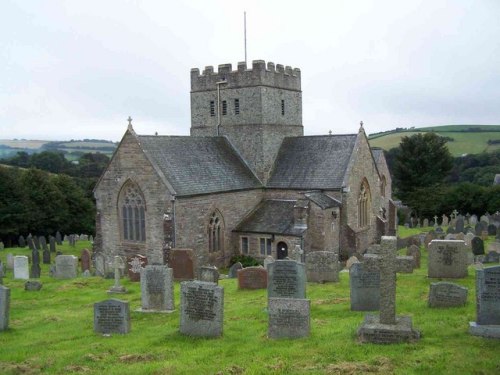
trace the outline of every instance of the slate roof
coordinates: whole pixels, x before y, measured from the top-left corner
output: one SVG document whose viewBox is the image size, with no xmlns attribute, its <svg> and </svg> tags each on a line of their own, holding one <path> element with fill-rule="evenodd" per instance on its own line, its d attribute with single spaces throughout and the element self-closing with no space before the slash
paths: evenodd
<svg viewBox="0 0 500 375">
<path fill-rule="evenodd" d="M 258 188 L 263 186 L 234 149 L 224 137 L 161 136 L 137 136 L 142 149 L 150 160 L 171 185 L 177 195 L 182 196 Z"/>
<path fill-rule="evenodd" d="M 380 148 L 371 148 L 371 150 L 373 157 L 376 163 L 377 162 L 378 162 L 379 157 L 382 155 L 383 155 L 383 150 Z"/>
<path fill-rule="evenodd" d="M 272 174 L 267 186 L 273 188 L 308 189 L 336 190 L 341 188 L 348 164 L 357 138 L 357 134 L 350 135 L 332 135 L 318 136 L 288 137 L 284 139 L 278 154 Z"/>
<path fill-rule="evenodd" d="M 278 234 L 295 236 L 299 236 L 306 230 L 303 228 L 294 228 L 294 206 L 297 201 L 283 200 L 263 200 L 250 215 L 239 224 L 233 232 L 265 233 L 268 234 Z"/>
<path fill-rule="evenodd" d="M 341 207 L 342 203 L 336 199 L 329 196 L 321 192 L 309 192 L 311 193 L 307 193 L 303 194 L 309 199 L 320 207 L 320 208 L 325 209 L 335 207 Z"/>
</svg>

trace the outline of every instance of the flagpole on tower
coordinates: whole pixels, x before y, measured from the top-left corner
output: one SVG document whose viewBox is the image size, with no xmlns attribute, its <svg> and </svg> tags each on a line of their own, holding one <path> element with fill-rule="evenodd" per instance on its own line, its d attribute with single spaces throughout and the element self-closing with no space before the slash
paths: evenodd
<svg viewBox="0 0 500 375">
<path fill-rule="evenodd" d="M 247 45 L 246 28 L 246 11 L 244 11 L 244 46 L 245 60 L 245 64 L 247 64 Z"/>
</svg>

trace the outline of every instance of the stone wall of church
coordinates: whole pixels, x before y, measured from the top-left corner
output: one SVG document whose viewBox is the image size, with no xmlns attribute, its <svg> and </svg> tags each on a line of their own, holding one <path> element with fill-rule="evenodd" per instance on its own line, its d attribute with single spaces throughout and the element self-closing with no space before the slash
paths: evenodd
<svg viewBox="0 0 500 375">
<path fill-rule="evenodd" d="M 277 248 L 278 243 L 282 242 L 286 243 L 289 257 L 296 245 L 303 247 L 302 238 L 300 237 L 264 234 L 248 233 L 239 233 L 234 233 L 233 240 L 236 245 L 237 243 L 237 253 L 251 256 L 258 260 L 263 261 L 270 254 L 274 259 L 278 259 Z M 260 243 L 260 239 L 267 239 L 271 240 L 271 253 L 267 255 L 267 250 L 262 254 Z M 249 250 L 247 254 L 243 253 L 241 246 L 241 237 L 247 237 L 249 242 Z"/>
<path fill-rule="evenodd" d="M 164 214 L 170 209 L 170 197 L 169 192 L 140 148 L 134 135 L 127 131 L 105 172 L 102 176 L 94 192 L 97 209 L 99 213 L 101 246 L 95 251 L 101 251 L 108 256 L 119 255 L 131 255 L 139 253 L 148 257 L 155 256 L 161 258 L 164 238 L 163 221 Z M 136 184 L 140 189 L 144 197 L 146 212 L 145 218 L 146 242 L 134 242 L 124 241 L 122 231 L 118 203 L 119 195 L 122 187 L 129 180 Z"/>
<path fill-rule="evenodd" d="M 333 208 L 323 209 L 312 202 L 310 206 L 308 229 L 308 243 L 307 250 L 308 252 L 317 251 L 332 251 L 338 254 L 339 252 L 339 245 L 340 225 L 339 227 L 340 216 L 338 208 Z"/>
<path fill-rule="evenodd" d="M 180 248 L 190 248 L 195 250 L 198 265 L 215 265 L 219 267 L 226 266 L 232 255 L 239 253 L 239 242 L 234 240 L 233 230 L 237 224 L 255 208 L 264 196 L 261 189 L 246 191 L 204 195 L 193 197 L 178 197 L 174 204 L 175 214 L 174 218 L 175 226 L 175 247 Z M 223 247 L 222 251 L 209 253 L 208 230 L 210 217 L 217 209 L 224 221 Z"/>
</svg>

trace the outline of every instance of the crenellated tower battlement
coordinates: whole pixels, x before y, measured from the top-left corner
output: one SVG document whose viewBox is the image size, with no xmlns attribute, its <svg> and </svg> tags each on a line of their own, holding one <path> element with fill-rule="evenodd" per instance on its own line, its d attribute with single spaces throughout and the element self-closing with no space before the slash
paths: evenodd
<svg viewBox="0 0 500 375">
<path fill-rule="evenodd" d="M 252 68 L 248 70 L 245 62 L 239 62 L 235 71 L 232 70 L 232 64 L 224 64 L 218 65 L 218 71 L 215 72 L 213 66 L 206 66 L 201 75 L 198 68 L 191 69 L 191 92 L 215 90 L 216 83 L 223 80 L 226 81 L 225 88 L 236 88 L 258 86 L 264 86 L 295 91 L 301 91 L 301 74 L 300 69 L 269 62 L 266 64 L 264 60 L 254 60 L 252 63 Z"/>
</svg>

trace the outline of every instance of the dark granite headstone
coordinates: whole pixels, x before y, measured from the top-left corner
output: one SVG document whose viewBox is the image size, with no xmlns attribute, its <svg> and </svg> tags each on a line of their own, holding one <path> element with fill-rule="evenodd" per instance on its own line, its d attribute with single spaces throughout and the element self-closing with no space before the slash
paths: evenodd
<svg viewBox="0 0 500 375">
<path fill-rule="evenodd" d="M 144 255 L 137 254 L 137 255 L 127 258 L 128 270 L 128 276 L 131 282 L 139 282 L 142 268 L 144 268 L 148 263 L 147 257 L 143 256 Z"/>
<path fill-rule="evenodd" d="M 122 334 L 130 333 L 130 315 L 129 302 L 115 299 L 110 299 L 94 304 L 94 331 L 98 333 L 107 334 L 115 333 Z"/>
<path fill-rule="evenodd" d="M 288 338 L 297 338 L 309 336 L 310 330 L 310 300 L 306 299 L 284 298 L 269 298 L 268 311 L 269 316 L 268 325 L 268 337 L 273 339 Z"/>
<path fill-rule="evenodd" d="M 181 283 L 180 332 L 185 335 L 207 337 L 217 337 L 222 336 L 223 330 L 223 323 L 224 289 L 216 284 L 200 281 L 186 281 Z"/>
<path fill-rule="evenodd" d="M 306 284 L 306 277 L 304 263 L 299 263 L 293 260 L 276 260 L 276 261 L 268 265 L 268 284 L 267 288 L 268 292 L 268 298 L 291 298 L 306 299 L 306 292 L 305 288 Z"/>
<path fill-rule="evenodd" d="M 239 269 L 240 271 L 243 267 L 241 263 L 239 262 L 235 262 L 229 269 L 228 274 L 228 278 L 237 278 L 238 272 Z"/>
<path fill-rule="evenodd" d="M 470 333 L 474 335 L 496 338 L 500 338 L 500 266 L 496 266 L 488 268 L 476 270 L 476 305 L 477 317 L 476 322 L 470 322 Z"/>
<path fill-rule="evenodd" d="M 487 230 L 487 224 L 484 222 L 478 222 L 475 226 L 475 233 L 477 236 L 481 236 L 482 232 L 485 230 Z"/>
<path fill-rule="evenodd" d="M 262 289 L 267 288 L 268 271 L 261 267 L 247 267 L 237 271 L 238 283 L 238 289 Z"/>
<path fill-rule="evenodd" d="M 49 240 L 49 244 L 50 252 L 56 252 L 56 240 L 55 238 L 51 236 Z"/>
<path fill-rule="evenodd" d="M 428 307 L 455 307 L 464 306 L 466 303 L 468 290 L 467 288 L 454 283 L 446 282 L 440 282 L 436 283 L 431 283 L 430 288 L 428 302 Z"/>
<path fill-rule="evenodd" d="M 51 255 L 49 250 L 47 249 L 43 251 L 43 264 L 50 264 L 51 262 Z"/>
<path fill-rule="evenodd" d="M 32 237 L 28 236 L 27 238 L 27 242 L 29 249 L 33 251 L 35 249 L 35 245 Z"/>
<path fill-rule="evenodd" d="M 487 228 L 488 234 L 490 236 L 495 236 L 497 231 L 497 227 L 493 224 L 489 224 Z"/>
<path fill-rule="evenodd" d="M 41 249 L 39 237 L 35 235 L 36 236 L 32 237 L 33 243 L 34 243 L 34 247 L 39 250 Z"/>
<path fill-rule="evenodd" d="M 484 245 L 484 241 L 479 237 L 474 237 L 471 242 L 472 251 L 474 255 L 483 255 L 485 254 Z"/>
<path fill-rule="evenodd" d="M 62 237 L 60 232 L 58 231 L 57 231 L 55 236 L 55 240 L 57 244 L 58 245 L 62 245 Z"/>
<path fill-rule="evenodd" d="M 20 234 L 18 241 L 18 243 L 19 247 L 24 248 L 26 246 L 26 242 L 25 238 L 21 235 Z"/>
<path fill-rule="evenodd" d="M 491 263 L 499 263 L 500 261 L 500 253 L 499 253 L 495 251 L 490 251 L 484 258 L 482 263 L 486 263 L 484 264 Z"/>
<path fill-rule="evenodd" d="M 44 250 L 48 249 L 46 240 L 45 236 L 40 236 L 39 238 L 40 248 L 38 249 L 43 250 Z"/>
<path fill-rule="evenodd" d="M 455 233 L 459 233 L 459 232 L 463 233 L 464 231 L 465 224 L 464 221 L 464 217 L 460 215 L 457 219 L 456 221 L 455 228 Z"/>
<path fill-rule="evenodd" d="M 173 271 L 174 279 L 175 281 L 192 280 L 194 279 L 194 257 L 192 249 L 170 249 L 170 255 L 169 264 Z"/>
<path fill-rule="evenodd" d="M 32 278 L 40 278 L 41 271 L 40 264 L 40 258 L 39 251 L 37 250 L 33 250 L 32 253 L 32 262 L 30 276 Z"/>
<path fill-rule="evenodd" d="M 356 263 L 351 266 L 349 273 L 350 293 L 351 311 L 372 311 L 379 310 L 380 298 L 380 271 L 367 269 L 363 265 L 363 263 Z"/>
</svg>

